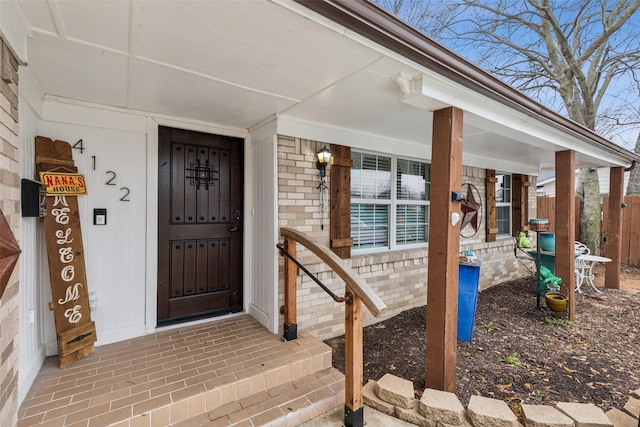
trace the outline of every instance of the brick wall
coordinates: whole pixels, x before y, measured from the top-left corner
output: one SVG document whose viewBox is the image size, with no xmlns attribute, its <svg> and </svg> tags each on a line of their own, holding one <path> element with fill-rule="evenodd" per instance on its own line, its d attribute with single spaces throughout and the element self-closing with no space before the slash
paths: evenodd
<svg viewBox="0 0 640 427">
<path fill-rule="evenodd" d="M 4 214 L 15 236 L 19 236 L 20 201 L 18 150 L 18 78 L 17 74 L 18 66 L 17 60 L 11 53 L 1 38 L 0 41 L 0 208 Z M 17 347 L 18 321 L 18 304 L 19 300 L 18 291 L 18 268 L 16 267 L 8 283 L 0 302 L 0 419 L 4 425 L 17 425 L 17 415 L 18 351 Z"/>
<path fill-rule="evenodd" d="M 486 243 L 486 228 L 486 185 L 485 181 L 486 173 L 485 169 L 463 166 L 463 183 L 473 184 L 477 189 L 480 196 L 483 206 L 482 222 L 477 233 L 473 237 L 469 226 L 461 232 L 460 247 L 461 253 L 470 248 L 481 259 L 480 280 L 479 286 L 481 290 L 503 282 L 519 278 L 528 273 L 527 267 L 531 267 L 526 261 L 520 262 L 515 258 L 513 250 L 514 240 L 510 237 L 498 237 L 495 242 Z M 528 193 L 529 217 L 535 217 L 536 207 L 535 182 L 534 177 L 529 177 L 530 184 Z"/>
<path fill-rule="evenodd" d="M 309 234 L 328 246 L 329 242 L 328 200 L 323 216 L 320 209 L 319 178 L 315 163 L 315 153 L 325 144 L 279 135 L 278 146 L 278 192 L 279 226 L 289 226 Z M 404 310 L 426 304 L 427 248 L 392 251 L 365 255 L 356 255 L 347 261 L 389 307 L 387 318 Z M 334 302 L 321 288 L 303 273 L 297 277 L 298 330 L 311 332 L 322 339 L 342 334 L 344 323 L 344 309 L 342 305 Z M 519 277 L 528 272 L 516 260 L 513 253 L 513 238 L 500 238 L 491 244 L 485 241 L 484 215 L 477 235 L 470 236 L 471 232 L 463 232 L 467 237 L 461 239 L 461 251 L 471 248 L 482 261 L 480 287 L 484 289 L 499 283 Z M 338 295 L 344 295 L 344 283 L 313 255 L 298 245 L 298 259 L 330 289 Z M 463 167 L 463 183 L 472 183 L 479 192 L 479 200 L 485 204 L 485 169 Z M 283 289 L 284 277 L 282 259 L 279 270 L 279 286 L 280 306 L 284 304 Z M 530 216 L 535 215 L 535 185 L 529 187 Z M 365 309 L 365 324 L 379 322 Z"/>
</svg>

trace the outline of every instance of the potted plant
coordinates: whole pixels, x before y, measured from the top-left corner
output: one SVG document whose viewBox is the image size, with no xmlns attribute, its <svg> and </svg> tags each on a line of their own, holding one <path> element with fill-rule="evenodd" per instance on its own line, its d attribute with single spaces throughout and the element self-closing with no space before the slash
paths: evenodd
<svg viewBox="0 0 640 427">
<path fill-rule="evenodd" d="M 545 295 L 546 304 L 548 308 L 552 311 L 557 312 L 562 312 L 566 311 L 568 301 L 567 296 L 559 292 L 547 292 Z"/>
<path fill-rule="evenodd" d="M 545 294 L 545 298 L 547 306 L 552 312 L 564 312 L 567 308 L 567 296 L 561 293 L 560 292 L 560 286 L 562 283 L 561 279 L 553 274 L 550 270 L 543 266 L 540 266 L 540 273 L 542 279 L 543 279 L 546 291 Z"/>
</svg>

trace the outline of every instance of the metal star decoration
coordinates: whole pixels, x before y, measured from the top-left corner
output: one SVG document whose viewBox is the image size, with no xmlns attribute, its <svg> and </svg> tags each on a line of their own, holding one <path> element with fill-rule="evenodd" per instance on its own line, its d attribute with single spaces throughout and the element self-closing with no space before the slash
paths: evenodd
<svg viewBox="0 0 640 427">
<path fill-rule="evenodd" d="M 478 229 L 478 223 L 479 217 L 478 213 L 481 208 L 480 204 L 476 200 L 473 194 L 471 185 L 469 185 L 467 191 L 467 195 L 464 201 L 462 202 L 461 207 L 463 214 L 463 216 L 460 230 L 462 230 L 470 223 L 474 230 L 477 231 Z"/>
<path fill-rule="evenodd" d="M 0 298 L 1 298 L 6 288 L 11 275 L 16 264 L 21 251 L 17 242 L 10 228 L 2 211 L 0 209 Z"/>
</svg>

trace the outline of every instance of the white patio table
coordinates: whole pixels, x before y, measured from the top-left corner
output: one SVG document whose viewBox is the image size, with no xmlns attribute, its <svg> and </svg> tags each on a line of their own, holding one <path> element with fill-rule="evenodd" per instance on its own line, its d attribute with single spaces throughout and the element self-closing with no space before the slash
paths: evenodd
<svg viewBox="0 0 640 427">
<path fill-rule="evenodd" d="M 576 258 L 576 260 L 581 260 L 586 264 L 586 268 L 581 269 L 579 274 L 580 274 L 579 280 L 577 280 L 576 290 L 581 294 L 581 287 L 582 283 L 586 280 L 597 293 L 603 293 L 599 291 L 593 282 L 594 277 L 592 269 L 596 263 L 600 262 L 605 263 L 613 261 L 609 258 L 595 255 L 585 254 Z"/>
</svg>

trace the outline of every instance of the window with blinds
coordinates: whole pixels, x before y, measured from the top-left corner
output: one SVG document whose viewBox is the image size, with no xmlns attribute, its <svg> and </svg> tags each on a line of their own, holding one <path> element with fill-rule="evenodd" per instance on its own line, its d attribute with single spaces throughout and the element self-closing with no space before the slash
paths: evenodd
<svg viewBox="0 0 640 427">
<path fill-rule="evenodd" d="M 511 235 L 511 223 L 512 181 L 512 177 L 510 174 L 496 173 L 496 226 L 498 229 L 497 235 Z"/>
<path fill-rule="evenodd" d="M 389 206 L 385 205 L 367 204 L 351 204 L 351 235 L 354 241 L 353 246 L 354 249 L 363 249 L 381 247 L 388 247 L 389 238 Z"/>
<path fill-rule="evenodd" d="M 419 243 L 424 243 L 428 241 L 428 207 L 415 205 L 398 205 L 397 211 L 396 230 L 396 243 L 400 245 L 404 244 Z"/>
<path fill-rule="evenodd" d="M 356 153 L 352 153 L 352 159 L 354 163 L 351 172 L 351 194 L 352 198 L 380 200 L 390 199 L 391 187 L 391 158 L 368 154 Z"/>
<path fill-rule="evenodd" d="M 419 161 L 352 151 L 353 166 L 351 170 L 351 236 L 354 242 L 352 247 L 356 253 L 359 249 L 364 252 L 393 249 L 408 245 L 424 245 L 428 240 L 429 198 L 430 188 L 430 165 Z"/>
</svg>

